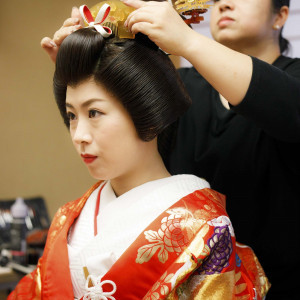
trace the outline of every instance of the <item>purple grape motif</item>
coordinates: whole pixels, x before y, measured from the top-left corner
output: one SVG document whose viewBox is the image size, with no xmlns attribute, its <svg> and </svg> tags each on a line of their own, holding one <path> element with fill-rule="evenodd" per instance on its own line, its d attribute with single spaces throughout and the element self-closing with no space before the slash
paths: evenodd
<svg viewBox="0 0 300 300">
<path fill-rule="evenodd" d="M 200 274 L 205 274 L 209 275 L 217 273 L 221 273 L 224 268 L 228 266 L 229 262 L 229 258 L 232 252 L 232 242 L 231 237 L 228 226 L 221 227 L 216 227 L 213 235 L 208 241 L 208 245 L 211 251 L 209 256 L 203 263 L 199 271 Z"/>
</svg>

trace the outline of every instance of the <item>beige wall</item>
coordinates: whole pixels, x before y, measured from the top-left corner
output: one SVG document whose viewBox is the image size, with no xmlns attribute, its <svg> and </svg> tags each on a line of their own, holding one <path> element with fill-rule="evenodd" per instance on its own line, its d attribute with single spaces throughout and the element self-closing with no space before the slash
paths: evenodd
<svg viewBox="0 0 300 300">
<path fill-rule="evenodd" d="M 52 36 L 55 30 L 61 26 L 64 19 L 69 16 L 72 6 L 86 4 L 91 7 L 98 0 L 11 0 L 7 1 L 1 0 L 0 9 L 0 131 L 0 199 L 14 198 L 18 196 L 28 197 L 40 195 L 46 200 L 51 218 L 61 205 L 82 195 L 95 180 L 91 178 L 86 168 L 77 156 L 69 138 L 68 132 L 64 126 L 55 103 L 52 91 L 52 77 L 54 69 L 54 65 L 40 47 L 40 39 L 45 36 Z"/>
<path fill-rule="evenodd" d="M 95 181 L 90 177 L 86 168 L 77 156 L 69 138 L 68 132 L 64 126 L 56 106 L 52 92 L 52 78 L 54 66 L 40 47 L 40 41 L 43 36 L 51 36 L 56 29 L 60 27 L 63 21 L 70 13 L 72 6 L 83 4 L 82 0 L 13 0 L 5 1 L 1 0 L 0 9 L 0 114 L 0 199 L 13 198 L 20 195 L 26 197 L 40 195 L 46 200 L 51 218 L 59 206 L 82 195 L 89 186 Z M 96 1 L 84 0 L 86 4 L 92 6 Z"/>
</svg>

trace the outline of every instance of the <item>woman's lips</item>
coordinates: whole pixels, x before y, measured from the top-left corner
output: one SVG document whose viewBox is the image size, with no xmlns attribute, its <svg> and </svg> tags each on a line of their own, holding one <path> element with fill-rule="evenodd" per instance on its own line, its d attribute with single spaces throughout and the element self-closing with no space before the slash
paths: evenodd
<svg viewBox="0 0 300 300">
<path fill-rule="evenodd" d="M 218 21 L 218 25 L 220 28 L 224 28 L 225 27 L 234 21 L 235 20 L 229 17 L 223 17 Z"/>
<path fill-rule="evenodd" d="M 82 157 L 84 162 L 87 164 L 89 164 L 93 162 L 93 161 L 98 157 L 93 155 L 87 154 L 81 154 L 81 158 Z"/>
</svg>

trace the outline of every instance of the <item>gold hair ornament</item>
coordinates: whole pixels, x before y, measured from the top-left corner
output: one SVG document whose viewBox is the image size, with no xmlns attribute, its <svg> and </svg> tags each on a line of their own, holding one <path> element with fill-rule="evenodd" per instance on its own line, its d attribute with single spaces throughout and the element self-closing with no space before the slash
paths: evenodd
<svg viewBox="0 0 300 300">
<path fill-rule="evenodd" d="M 199 14 L 204 14 L 212 5 L 206 4 L 211 0 L 168 0 L 170 3 L 171 1 L 173 6 L 179 14 L 185 17 L 188 16 L 190 17 L 184 20 L 188 24 L 197 24 L 204 20 L 204 17 Z"/>
<path fill-rule="evenodd" d="M 130 13 L 134 11 L 134 8 L 127 6 L 119 0 L 108 0 L 106 1 L 102 1 L 95 5 L 90 9 L 90 13 L 92 17 L 95 21 L 91 21 L 95 23 L 85 21 L 87 26 L 93 27 L 97 30 L 95 25 L 99 25 L 97 22 L 99 18 L 100 10 L 101 12 L 102 7 L 108 5 L 110 8 L 109 13 L 105 15 L 104 20 L 100 24 L 107 32 L 107 28 L 112 30 L 111 36 L 117 39 L 134 39 L 135 35 L 130 32 L 124 25 L 124 23 Z M 212 5 L 206 4 L 211 0 L 168 0 L 169 2 L 180 15 L 184 16 L 185 20 L 184 21 L 188 24 L 196 24 L 205 19 L 199 15 L 206 12 Z M 106 34 L 100 33 L 105 37 Z"/>
<path fill-rule="evenodd" d="M 134 8 L 129 7 L 119 0 L 106 0 L 108 1 L 103 1 L 93 6 L 90 10 L 93 17 L 96 18 L 96 17 L 98 13 L 104 5 L 109 5 L 110 7 L 110 11 L 103 25 L 107 26 L 111 28 L 115 37 L 122 39 L 134 39 L 135 35 L 130 32 L 129 31 L 124 25 L 124 23 L 126 20 L 129 14 L 134 11 Z"/>
</svg>

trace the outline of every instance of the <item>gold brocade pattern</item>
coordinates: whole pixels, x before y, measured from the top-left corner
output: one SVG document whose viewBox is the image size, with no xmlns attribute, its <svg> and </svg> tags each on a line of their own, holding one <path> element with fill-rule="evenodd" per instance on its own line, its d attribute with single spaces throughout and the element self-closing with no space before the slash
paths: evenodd
<svg viewBox="0 0 300 300">
<path fill-rule="evenodd" d="M 210 204 L 211 203 L 215 203 L 217 207 L 218 207 L 222 210 L 224 210 L 226 203 L 225 196 L 221 194 L 210 189 L 205 188 L 207 189 L 201 189 L 201 193 L 196 193 L 197 197 L 201 200 L 206 202 L 207 203 L 209 199 Z M 202 196 L 204 195 L 205 197 Z"/>
<path fill-rule="evenodd" d="M 203 238 L 210 228 L 205 222 L 217 217 L 220 215 L 220 210 L 224 210 L 223 204 L 225 203 L 224 196 L 220 194 L 215 194 L 206 189 L 202 190 L 203 195 L 195 192 L 196 197 L 201 201 L 204 201 L 202 207 L 193 212 L 193 213 L 185 207 L 181 207 L 170 209 L 166 212 L 171 216 L 165 217 L 161 220 L 161 228 L 157 231 L 149 230 L 144 232 L 146 238 L 150 243 L 139 248 L 136 260 L 136 263 L 142 264 L 149 261 L 158 251 L 157 257 L 161 263 L 165 263 L 168 259 L 170 252 L 174 252 L 178 255 L 182 253 L 184 249 L 189 246 L 190 251 L 195 254 L 201 253 L 204 246 Z M 202 234 L 196 235 L 196 234 L 203 225 Z M 204 195 L 209 195 L 209 198 L 208 198 Z M 192 240 L 193 242 L 189 245 Z"/>
<path fill-rule="evenodd" d="M 153 286 L 143 299 L 146 300 L 155 300 L 160 299 L 168 295 L 170 291 L 168 284 L 170 283 L 170 281 L 174 275 L 173 273 L 169 274 L 168 275 L 167 270 L 161 277 Z"/>
<path fill-rule="evenodd" d="M 230 235 L 229 223 L 221 217 L 227 218 L 223 205 L 224 199 L 217 193 L 213 193 L 208 190 L 202 190 L 201 193 L 197 191 L 174 205 L 155 220 L 132 246 L 126 256 L 117 261 L 106 279 L 116 278 L 122 282 L 117 299 L 127 299 L 128 292 L 132 295 L 141 288 L 145 300 L 157 300 L 161 299 L 178 300 L 198 299 L 205 300 L 225 300 L 232 299 L 241 300 L 262 299 L 265 295 L 270 286 L 258 261 L 251 248 L 236 243 L 234 235 Z M 69 277 L 68 260 L 65 246 L 69 229 L 80 213 L 90 194 L 102 183 L 98 182 L 82 198 L 67 204 L 58 211 L 50 228 L 44 254 L 40 260 L 36 270 L 22 279 L 14 292 L 10 295 L 9 300 L 54 299 L 58 295 L 63 299 L 73 299 L 72 283 Z M 203 272 L 206 266 L 220 261 L 217 255 L 224 253 L 214 246 L 217 242 L 222 246 L 224 242 L 219 242 L 224 235 L 220 235 L 214 242 L 212 247 L 211 242 L 220 228 L 226 228 L 231 241 L 235 246 L 230 256 L 226 257 L 228 265 L 212 274 Z M 131 271 L 140 276 L 134 276 L 134 284 L 131 279 Z M 128 276 L 118 276 L 123 271 L 128 272 Z M 145 239 L 150 243 L 145 246 Z M 128 289 L 132 283 L 134 287 Z M 162 263 L 168 259 L 168 263 Z"/>
<path fill-rule="evenodd" d="M 198 286 L 192 291 L 192 299 L 198 300 L 202 299 L 209 300 L 214 300 L 218 299 L 227 300 L 232 300 L 233 298 L 235 283 L 235 270 L 220 274 L 215 274 L 206 276 L 204 280 L 200 282 Z"/>
<path fill-rule="evenodd" d="M 245 296 L 241 296 L 239 297 L 238 295 L 244 292 L 247 288 L 246 282 L 245 284 L 244 282 L 239 284 L 238 283 L 238 282 L 241 278 L 241 272 L 237 272 L 239 273 L 235 274 L 235 293 L 236 299 L 240 299 Z M 244 295 L 248 297 L 250 296 L 248 295 Z"/>
<path fill-rule="evenodd" d="M 250 248 L 246 249 L 243 246 L 243 258 L 247 259 L 246 268 L 248 270 L 251 263 L 252 276 L 251 281 L 258 280 L 254 286 L 248 285 L 245 276 L 249 278 L 240 267 L 235 265 L 236 258 L 235 253 L 226 258 L 229 264 L 225 270 L 211 274 L 197 271 L 203 263 L 211 263 L 206 259 L 213 255 L 217 255 L 216 249 L 208 244 L 207 244 L 213 233 L 218 232 L 218 226 L 223 226 L 227 228 L 228 232 L 233 232 L 226 221 L 226 214 L 224 224 L 223 219 L 218 218 L 224 213 L 225 198 L 221 194 L 213 192 L 207 189 L 195 194 L 201 202 L 198 202 L 199 208 L 194 211 L 189 210 L 189 214 L 201 221 L 196 229 L 195 227 L 192 235 L 188 235 L 190 243 L 179 256 L 177 260 L 168 268 L 168 273 L 175 273 L 170 282 L 171 286 L 169 294 L 165 297 L 156 292 L 151 299 L 187 300 L 189 299 L 214 300 L 218 299 L 227 300 L 231 299 L 242 300 L 247 300 L 254 299 L 257 295 L 260 300 L 265 294 L 260 295 L 257 289 L 264 289 L 264 293 L 270 288 L 263 279 L 267 280 L 261 267 L 257 259 Z M 235 243 L 234 234 L 230 239 Z M 262 270 L 258 272 L 259 277 L 256 276 L 258 270 Z M 157 287 L 157 283 L 152 287 Z M 184 206 L 188 209 L 188 205 Z M 217 219 L 212 222 L 215 217 Z"/>
<path fill-rule="evenodd" d="M 187 275 L 191 273 L 196 269 L 197 265 L 197 263 L 191 258 L 194 257 L 191 252 L 189 255 L 189 257 L 186 261 L 186 262 L 181 270 L 179 271 L 182 271 L 178 274 L 177 275 L 176 281 L 174 285 L 177 286 L 179 282 L 181 282 Z M 189 252 L 187 249 L 185 252 Z"/>
<path fill-rule="evenodd" d="M 208 232 L 209 228 L 209 225 L 205 224 L 203 226 L 187 248 L 179 257 L 176 261 L 176 263 L 183 263 L 187 261 L 191 256 L 192 254 L 196 257 L 198 257 L 202 255 L 205 257 L 209 255 L 210 251 L 210 249 L 206 246 L 204 242 L 204 238 Z"/>
<path fill-rule="evenodd" d="M 142 264 L 149 261 L 158 250 L 157 258 L 161 263 L 165 263 L 168 259 L 169 253 L 174 252 L 178 255 L 187 247 L 192 239 L 203 223 L 201 219 L 197 219 L 188 209 L 180 207 L 178 208 L 170 209 L 166 212 L 170 215 L 161 219 L 161 228 L 157 231 L 149 230 L 144 232 L 146 238 L 150 243 L 139 248 L 136 260 L 136 263 Z"/>
<path fill-rule="evenodd" d="M 170 293 L 166 299 L 169 300 L 227 300 L 237 299 L 235 300 L 245 300 L 241 297 L 242 298 L 238 298 L 234 297 L 234 286 L 235 282 L 234 277 L 234 270 L 232 271 L 220 274 L 208 275 L 193 275 L 189 277 L 187 281 L 182 284 L 177 288 Z"/>
<path fill-rule="evenodd" d="M 256 267 L 259 273 L 259 279 L 258 286 L 260 286 L 260 290 L 259 291 L 261 296 L 265 296 L 270 288 L 271 286 L 271 285 L 266 276 L 260 264 L 256 255 L 254 253 L 254 258 L 256 265 Z"/>
<path fill-rule="evenodd" d="M 178 12 L 179 13 L 183 13 L 183 14 L 192 10 L 201 10 L 210 8 L 213 5 L 207 4 L 205 4 L 211 0 L 172 0 L 175 6 L 175 8 Z"/>
<path fill-rule="evenodd" d="M 251 273 L 257 273 L 257 276 L 255 278 L 255 285 L 257 292 L 258 296 L 262 298 L 267 295 L 268 290 L 270 289 L 271 285 L 267 278 L 263 269 L 257 257 L 250 248 L 240 243 L 236 242 L 238 255 L 240 256 L 246 269 Z"/>
<path fill-rule="evenodd" d="M 37 298 L 35 299 L 40 299 L 41 297 L 41 290 L 42 286 L 41 282 L 40 265 L 40 261 L 37 268 L 37 269 L 35 281 L 36 282 L 36 286 L 35 293 Z"/>
</svg>

